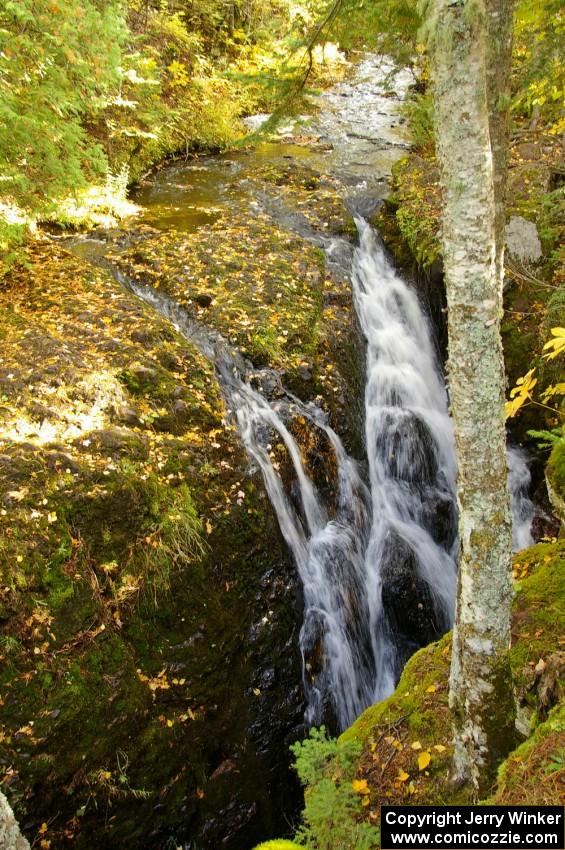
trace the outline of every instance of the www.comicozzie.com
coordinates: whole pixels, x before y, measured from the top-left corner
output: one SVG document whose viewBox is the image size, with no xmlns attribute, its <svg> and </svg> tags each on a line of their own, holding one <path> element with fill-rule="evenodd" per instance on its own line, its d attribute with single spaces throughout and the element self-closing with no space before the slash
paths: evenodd
<svg viewBox="0 0 565 850">
<path fill-rule="evenodd" d="M 414 847 L 426 847 L 433 850 L 474 848 L 484 850 L 501 847 L 511 848 L 534 847 L 540 850 L 564 850 L 564 808 L 557 806 L 495 806 L 491 807 L 475 806 L 411 807 L 407 806 L 383 807 L 381 811 L 381 847 L 386 850 Z"/>
</svg>

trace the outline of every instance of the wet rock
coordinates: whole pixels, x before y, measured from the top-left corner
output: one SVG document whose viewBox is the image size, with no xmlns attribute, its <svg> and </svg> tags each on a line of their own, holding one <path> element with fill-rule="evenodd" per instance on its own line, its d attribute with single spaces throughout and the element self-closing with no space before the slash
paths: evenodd
<svg viewBox="0 0 565 850">
<path fill-rule="evenodd" d="M 384 554 L 382 568 L 382 597 L 383 607 L 395 632 L 399 635 L 399 646 L 402 664 L 415 648 L 426 645 L 439 637 L 443 633 L 442 626 L 437 621 L 432 598 L 426 582 L 417 575 L 415 555 L 407 543 L 400 539 L 394 532 L 390 532 Z"/>
<path fill-rule="evenodd" d="M 389 476 L 410 483 L 431 484 L 438 473 L 438 464 L 431 436 L 425 422 L 408 410 L 397 408 L 392 411 L 383 412 L 377 439 L 376 450 L 387 470 Z"/>
<path fill-rule="evenodd" d="M 324 619 L 319 611 L 309 610 L 305 612 L 304 621 L 301 632 L 301 648 L 304 659 L 304 666 L 306 679 L 309 684 L 313 684 L 318 677 L 323 673 L 325 665 L 325 657 L 324 642 L 326 630 Z"/>
<path fill-rule="evenodd" d="M 280 397 L 283 391 L 281 381 L 281 374 L 274 370 L 266 368 L 266 369 L 256 369 L 253 374 L 249 376 L 250 384 L 258 390 L 261 394 L 270 399 Z"/>
<path fill-rule="evenodd" d="M 423 513 L 422 520 L 423 524 L 429 531 L 435 542 L 449 550 L 454 543 L 457 535 L 457 512 L 454 500 L 445 492 L 438 491 L 435 487 L 425 488 L 422 498 Z"/>
</svg>

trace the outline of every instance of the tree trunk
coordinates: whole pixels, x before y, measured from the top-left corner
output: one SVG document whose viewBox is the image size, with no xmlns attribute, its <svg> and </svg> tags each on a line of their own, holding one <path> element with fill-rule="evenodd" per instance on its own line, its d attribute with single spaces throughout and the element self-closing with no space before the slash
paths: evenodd
<svg viewBox="0 0 565 850">
<path fill-rule="evenodd" d="M 487 99 L 489 115 L 489 128 L 493 162 L 493 174 L 495 201 L 495 230 L 497 271 L 502 281 L 504 274 L 504 234 L 510 121 L 509 105 L 511 93 L 510 88 L 510 80 L 513 26 L 513 10 L 514 0 L 486 0 L 487 20 Z"/>
<path fill-rule="evenodd" d="M 449 382 L 458 464 L 458 487 L 460 547 L 460 570 L 450 687 L 455 733 L 455 769 L 457 780 L 472 782 L 478 792 L 490 784 L 497 761 L 508 751 L 514 739 L 515 707 L 509 661 L 511 577 L 511 517 L 508 487 L 504 417 L 504 369 L 499 325 L 502 314 L 502 279 L 497 267 L 495 198 L 487 94 L 487 19 L 485 0 L 432 0 L 429 28 L 436 136 L 444 196 L 442 237 L 447 290 L 449 341 Z"/>
<path fill-rule="evenodd" d="M 21 835 L 20 830 L 10 806 L 5 796 L 0 791 L 0 847 L 3 850 L 30 850 L 30 846 L 27 840 Z"/>
</svg>

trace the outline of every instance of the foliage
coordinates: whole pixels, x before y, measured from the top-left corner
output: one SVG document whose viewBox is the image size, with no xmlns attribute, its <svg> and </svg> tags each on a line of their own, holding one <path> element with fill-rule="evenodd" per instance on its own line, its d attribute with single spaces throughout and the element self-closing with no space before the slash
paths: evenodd
<svg viewBox="0 0 565 850">
<path fill-rule="evenodd" d="M 21 258 L 21 254 L 20 250 L 24 242 L 27 230 L 27 224 L 23 222 L 9 222 L 0 218 L 0 280 L 14 263 Z"/>
<path fill-rule="evenodd" d="M 59 4 L 50 0 L 14 0 L 2 4 L 0 15 L 0 172 L 5 195 L 34 210 L 44 208 L 57 197 L 84 185 L 86 181 L 104 172 L 106 163 L 100 144 L 87 133 L 83 122 L 101 111 L 117 81 L 121 46 L 126 34 L 121 1 L 117 0 L 102 4 L 87 0 L 67 0 Z"/>
<path fill-rule="evenodd" d="M 415 92 L 409 95 L 402 105 L 401 111 L 407 120 L 411 138 L 414 144 L 418 147 L 423 147 L 433 142 L 434 138 L 433 118 L 432 109 L 432 100 L 431 95 L 427 92 L 423 94 Z"/>
<path fill-rule="evenodd" d="M 540 448 L 550 448 L 556 445 L 565 445 L 565 432 L 561 429 L 552 429 L 551 431 L 545 430 L 529 430 L 528 435 L 538 440 L 538 444 Z"/>
<path fill-rule="evenodd" d="M 559 327 L 551 328 L 551 333 L 554 338 L 546 342 L 543 347 L 543 350 L 547 352 L 544 356 L 551 360 L 558 356 L 560 354 L 565 353 L 565 328 Z"/>
<path fill-rule="evenodd" d="M 301 782 L 307 789 L 305 793 L 304 824 L 298 832 L 297 840 L 307 847 L 319 850 L 365 850 L 377 846 L 379 831 L 374 827 L 359 820 L 367 790 L 366 782 L 355 780 L 356 767 L 361 748 L 356 742 L 327 739 L 325 727 L 311 729 L 309 738 L 290 747 L 296 758 L 295 766 Z"/>
<path fill-rule="evenodd" d="M 411 0 L 373 0 L 369 4 L 363 0 L 344 0 L 336 20 L 329 29 L 328 36 L 339 43 L 345 48 L 362 47 L 376 48 L 380 52 L 393 57 L 398 64 L 403 66 L 413 64 L 417 51 L 418 32 L 421 22 L 416 3 Z"/>
<path fill-rule="evenodd" d="M 506 404 L 506 412 L 507 418 L 512 418 L 528 403 L 541 404 L 534 398 L 533 391 L 538 382 L 535 366 L 516 381 L 516 386 L 510 391 L 510 399 Z M 561 327 L 555 327 L 550 330 L 553 337 L 543 345 L 543 357 L 551 361 L 558 356 L 565 353 L 565 329 Z M 542 405 L 546 407 L 548 402 L 554 402 L 557 398 L 565 395 L 565 382 L 560 382 L 546 387 L 540 395 Z M 554 412 L 559 413 L 557 409 L 551 408 Z"/>
<path fill-rule="evenodd" d="M 565 66 L 563 62 L 562 43 L 565 26 L 562 3 L 558 0 L 543 0 L 533 3 L 528 0 L 523 0 L 517 5 L 515 17 L 514 109 L 529 116 L 535 109 L 544 111 L 550 123 L 550 132 L 556 134 L 563 132 L 565 125 L 561 109 L 565 90 Z"/>
</svg>

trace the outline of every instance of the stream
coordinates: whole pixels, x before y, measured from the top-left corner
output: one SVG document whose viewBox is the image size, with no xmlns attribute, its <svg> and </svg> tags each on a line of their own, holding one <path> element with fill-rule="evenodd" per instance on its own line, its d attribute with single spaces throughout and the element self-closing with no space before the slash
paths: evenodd
<svg viewBox="0 0 565 850">
<path fill-rule="evenodd" d="M 299 647 L 302 660 L 305 726 L 324 723 L 334 732 L 344 730 L 369 705 L 392 692 L 407 658 L 419 647 L 442 635 L 452 624 L 455 600 L 457 552 L 456 466 L 453 435 L 439 349 L 433 325 L 414 287 L 395 271 L 367 217 L 387 192 L 391 165 L 407 148 L 397 107 L 412 79 L 408 71 L 394 75 L 384 60 L 370 56 L 358 65 L 349 79 L 318 97 L 318 112 L 307 124 L 286 130 L 278 141 L 260 144 L 256 151 L 175 163 L 163 167 L 136 192 L 142 222 L 158 230 L 203 233 L 221 215 L 243 206 L 250 218 L 269 215 L 278 228 L 298 235 L 324 252 L 329 273 L 350 283 L 365 362 L 362 369 L 364 380 L 363 454 L 355 456 L 344 442 L 341 426 L 314 399 L 303 400 L 284 385 L 284 376 L 266 366 L 255 366 L 222 334 L 200 321 L 172 296 L 126 274 L 109 257 L 105 235 L 74 240 L 73 251 L 86 259 L 109 266 L 121 284 L 161 314 L 214 365 L 230 421 L 235 424 L 253 470 L 259 473 L 301 582 Z M 289 163 L 332 176 L 354 221 L 357 238 L 327 232 L 254 175 L 259 165 Z M 526 456 L 518 449 L 508 451 L 515 524 L 514 544 L 517 549 L 530 544 L 533 506 L 528 497 L 529 474 Z M 328 446 L 334 486 L 322 488 L 309 467 L 291 426 L 298 417 Z M 270 450 L 275 441 L 284 444 L 288 463 L 282 471 Z M 237 850 L 247 845 L 227 831 L 221 846 Z M 200 832 L 188 846 L 219 846 Z M 316 137 L 316 144 L 297 144 L 292 132 Z"/>
</svg>

